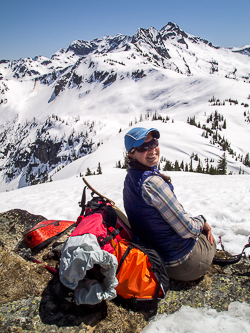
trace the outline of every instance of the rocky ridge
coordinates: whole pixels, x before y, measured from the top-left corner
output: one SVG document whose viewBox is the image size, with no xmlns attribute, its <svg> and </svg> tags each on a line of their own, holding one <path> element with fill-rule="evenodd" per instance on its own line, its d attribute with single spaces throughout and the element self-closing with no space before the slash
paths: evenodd
<svg viewBox="0 0 250 333">
<path fill-rule="evenodd" d="M 131 309 L 121 304 L 116 300 L 101 303 L 95 306 L 89 306 L 83 305 L 77 306 L 73 303 L 67 301 L 68 291 L 61 285 L 57 274 L 53 275 L 44 268 L 44 264 L 57 268 L 61 247 L 68 234 L 63 235 L 39 253 L 33 253 L 34 257 L 43 262 L 43 264 L 38 264 L 25 260 L 22 256 L 25 251 L 29 251 L 23 239 L 23 232 L 38 222 L 47 218 L 31 214 L 26 211 L 14 209 L 0 214 L 0 253 L 0 292 L 1 296 L 0 303 L 0 329 L 2 333 L 13 332 L 24 332 L 28 333 L 39 332 L 61 332 L 65 333 L 102 332 L 140 332 L 152 317 L 148 311 Z M 170 281 L 170 287 L 165 298 L 158 304 L 157 313 L 171 314 L 179 310 L 182 305 L 188 305 L 195 308 L 200 307 L 210 307 L 219 311 L 226 311 L 232 301 L 250 302 L 250 259 L 244 256 L 239 263 L 222 268 L 213 264 L 208 273 L 199 281 L 187 283 Z"/>
</svg>

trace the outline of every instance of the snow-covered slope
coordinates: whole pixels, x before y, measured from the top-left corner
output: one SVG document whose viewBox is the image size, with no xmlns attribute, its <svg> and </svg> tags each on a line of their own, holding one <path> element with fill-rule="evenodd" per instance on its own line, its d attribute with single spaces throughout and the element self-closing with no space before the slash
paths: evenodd
<svg viewBox="0 0 250 333">
<path fill-rule="evenodd" d="M 110 145 L 110 155 L 114 155 L 111 142 L 119 142 L 123 148 L 123 136 L 131 125 L 148 126 L 151 119 L 158 119 L 154 125 L 161 128 L 163 156 L 172 162 L 189 164 L 193 155 L 193 167 L 197 168 L 198 160 L 205 167 L 205 159 L 209 159 L 209 165 L 216 165 L 223 152 L 222 147 L 227 153 L 228 173 L 249 173 L 248 158 L 250 137 L 249 130 L 250 117 L 249 113 L 250 91 L 249 86 L 250 68 L 249 45 L 242 48 L 220 48 L 205 40 L 186 33 L 175 24 L 169 23 L 159 31 L 153 28 L 139 29 L 134 36 L 108 36 L 90 41 L 73 41 L 67 49 L 61 49 L 49 59 L 41 56 L 10 61 L 0 60 L 0 190 L 3 191 L 64 177 L 64 167 L 71 170 L 69 173 L 79 172 L 86 173 L 86 167 L 92 168 L 91 154 L 99 154 L 99 161 L 103 167 L 108 156 L 102 153 L 102 145 Z M 124 150 L 115 159 L 123 161 Z"/>
</svg>

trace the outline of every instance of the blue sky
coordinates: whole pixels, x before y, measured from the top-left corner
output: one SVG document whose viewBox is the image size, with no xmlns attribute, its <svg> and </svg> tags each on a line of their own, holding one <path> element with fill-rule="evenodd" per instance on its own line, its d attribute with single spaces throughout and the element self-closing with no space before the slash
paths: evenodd
<svg viewBox="0 0 250 333">
<path fill-rule="evenodd" d="M 139 28 L 148 28 L 152 26 L 159 30 L 169 22 L 175 23 L 183 30 L 196 36 L 206 39 L 219 46 L 237 46 L 250 45 L 250 22 L 249 18 L 250 8 L 250 0 L 212 0 L 208 1 L 200 0 L 121 0 L 39 0 L 0 0 L 0 59 L 17 59 L 25 57 L 33 57 L 37 55 L 43 55 L 50 58 L 59 48 L 66 47 L 75 39 L 89 40 L 106 35 L 115 35 L 119 33 L 130 35 L 134 35 Z"/>
</svg>

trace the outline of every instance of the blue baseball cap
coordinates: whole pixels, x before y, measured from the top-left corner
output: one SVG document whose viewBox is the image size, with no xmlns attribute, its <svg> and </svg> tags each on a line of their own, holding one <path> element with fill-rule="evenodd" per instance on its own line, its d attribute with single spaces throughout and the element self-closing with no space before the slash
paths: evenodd
<svg viewBox="0 0 250 333">
<path fill-rule="evenodd" d="M 153 128 L 148 129 L 141 127 L 136 127 L 132 129 L 125 135 L 125 143 L 126 151 L 129 152 L 131 148 L 133 148 L 141 146 L 144 142 L 148 134 L 151 133 L 154 138 L 159 139 L 160 135 L 160 133 L 157 129 Z"/>
</svg>

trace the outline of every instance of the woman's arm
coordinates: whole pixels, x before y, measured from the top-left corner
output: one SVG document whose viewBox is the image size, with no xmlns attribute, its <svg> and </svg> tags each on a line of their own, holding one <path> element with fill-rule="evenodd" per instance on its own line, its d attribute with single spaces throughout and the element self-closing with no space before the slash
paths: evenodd
<svg viewBox="0 0 250 333">
<path fill-rule="evenodd" d="M 203 228 L 203 232 L 206 236 L 208 240 L 211 244 L 212 246 L 214 242 L 214 238 L 212 234 L 211 228 L 207 222 L 206 221 Z"/>
<path fill-rule="evenodd" d="M 142 189 L 142 195 L 144 199 L 149 205 L 154 206 L 158 210 L 161 215 L 182 238 L 196 238 L 202 231 L 206 223 L 206 222 L 203 216 L 191 217 L 187 214 L 182 206 L 178 201 L 175 195 L 171 190 L 167 183 L 159 176 L 152 176 L 147 178 L 143 184 Z M 211 227 L 210 230 L 211 233 Z"/>
</svg>

